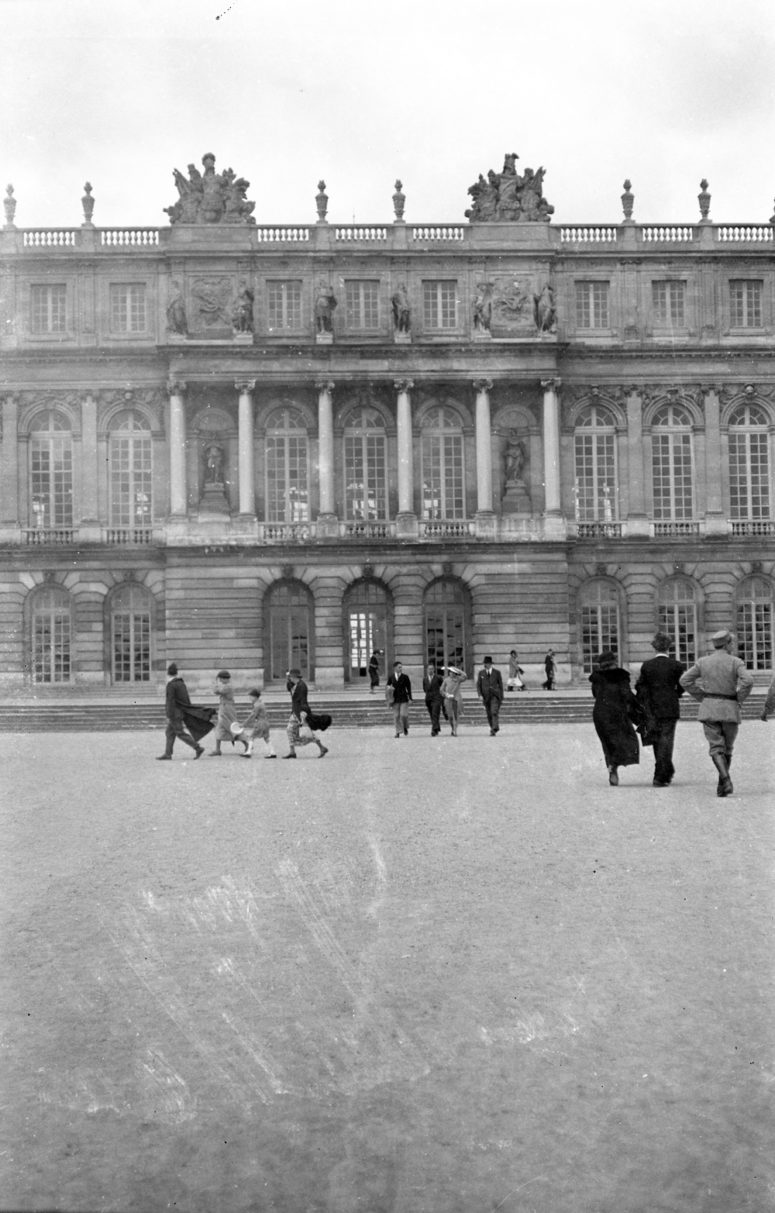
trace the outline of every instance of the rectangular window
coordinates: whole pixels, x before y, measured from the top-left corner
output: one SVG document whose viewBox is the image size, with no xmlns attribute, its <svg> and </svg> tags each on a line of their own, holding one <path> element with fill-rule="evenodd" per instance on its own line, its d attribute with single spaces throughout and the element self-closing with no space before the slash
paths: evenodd
<svg viewBox="0 0 775 1213">
<path fill-rule="evenodd" d="M 302 281 L 267 281 L 267 317 L 269 332 L 284 331 L 297 331 L 301 328 L 302 318 Z"/>
<path fill-rule="evenodd" d="M 309 505 L 307 475 L 307 439 L 304 433 L 292 434 L 268 435 L 266 442 L 266 471 L 267 521 L 275 523 L 301 523 L 309 520 Z"/>
<path fill-rule="evenodd" d="M 730 280 L 730 324 L 732 328 L 760 328 L 762 324 L 762 282 L 757 280 Z"/>
<path fill-rule="evenodd" d="M 652 298 L 653 322 L 655 327 L 666 328 L 685 327 L 685 283 L 672 281 L 653 281 L 652 286 Z"/>
<path fill-rule="evenodd" d="M 615 451 L 615 434 L 581 433 L 575 434 L 575 468 L 576 516 L 578 521 L 614 522 L 617 514 Z"/>
<path fill-rule="evenodd" d="M 144 283 L 129 283 L 125 284 L 110 284 L 110 320 L 112 332 L 130 334 L 146 332 L 146 288 Z"/>
<path fill-rule="evenodd" d="M 66 288 L 64 284 L 41 285 L 33 284 L 31 288 L 30 299 L 31 309 L 30 322 L 31 332 L 41 334 L 48 333 L 53 334 L 66 332 Z"/>
<path fill-rule="evenodd" d="M 150 681 L 150 615 L 146 613 L 117 612 L 112 617 L 113 645 L 113 681 L 118 682 Z"/>
<path fill-rule="evenodd" d="M 733 520 L 767 520 L 770 516 L 769 489 L 769 464 L 768 437 L 766 430 L 749 432 L 736 432 L 730 428 L 729 439 L 730 486 L 731 516 Z"/>
<path fill-rule="evenodd" d="M 586 329 L 607 329 L 609 325 L 609 283 L 597 281 L 577 281 L 575 285 L 576 293 L 576 318 L 578 327 Z"/>
<path fill-rule="evenodd" d="M 424 328 L 431 330 L 454 330 L 457 325 L 457 283 L 453 281 L 424 281 L 423 286 L 423 308 Z"/>
<path fill-rule="evenodd" d="M 385 440 L 383 433 L 345 435 L 344 446 L 345 474 L 345 513 L 348 520 L 363 521 L 381 520 L 387 518 L 387 490 Z"/>
<path fill-rule="evenodd" d="M 111 435 L 109 472 L 110 492 L 110 521 L 113 526 L 131 528 L 146 528 L 152 526 L 152 445 L 150 436 L 118 433 Z"/>
<path fill-rule="evenodd" d="M 345 294 L 346 328 L 353 330 L 373 330 L 379 328 L 379 282 L 370 280 L 347 280 L 345 284 Z"/>
<path fill-rule="evenodd" d="M 70 434 L 58 436 L 33 436 L 30 443 L 31 495 L 31 506 L 35 525 L 42 527 L 72 526 L 73 516 L 73 485 L 72 452 Z"/>
<path fill-rule="evenodd" d="M 655 520 L 670 521 L 692 520 L 693 516 L 693 477 L 692 442 L 690 434 L 653 432 L 652 447 L 653 456 L 652 473 L 654 516 Z"/>
</svg>

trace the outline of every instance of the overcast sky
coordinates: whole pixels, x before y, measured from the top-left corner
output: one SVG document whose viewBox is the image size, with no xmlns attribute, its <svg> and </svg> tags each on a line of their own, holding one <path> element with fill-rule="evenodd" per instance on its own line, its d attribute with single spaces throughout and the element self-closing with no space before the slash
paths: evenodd
<svg viewBox="0 0 775 1213">
<path fill-rule="evenodd" d="M 395 177 L 404 181 L 407 222 L 462 221 L 469 185 L 490 168 L 501 169 L 505 152 L 518 152 L 519 168 L 545 166 L 545 195 L 555 207 L 555 222 L 617 222 L 624 177 L 633 179 L 636 220 L 695 221 L 700 178 L 710 179 L 712 220 L 768 221 L 775 192 L 775 2 L 765 0 L 645 0 L 639 5 L 619 0 L 384 0 L 378 5 L 365 0 L 272 0 L 72 0 L 0 0 L 0 179 L 15 186 L 17 226 L 79 225 L 84 181 L 93 183 L 97 225 L 167 225 L 163 209 L 178 198 L 171 173 L 208 153 L 249 180 L 257 223 L 313 222 L 318 179 L 326 179 L 331 222 L 390 222 Z"/>
</svg>

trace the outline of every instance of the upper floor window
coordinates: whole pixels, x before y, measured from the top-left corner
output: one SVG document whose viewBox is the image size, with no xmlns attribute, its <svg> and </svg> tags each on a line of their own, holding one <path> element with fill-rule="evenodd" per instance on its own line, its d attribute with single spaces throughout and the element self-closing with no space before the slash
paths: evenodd
<svg viewBox="0 0 775 1213">
<path fill-rule="evenodd" d="M 575 286 L 576 308 L 576 319 L 578 328 L 595 329 L 604 329 L 609 327 L 609 283 L 605 281 L 576 281 Z"/>
<path fill-rule="evenodd" d="M 66 302 L 67 290 L 64 284 L 39 285 L 34 283 L 30 289 L 30 325 L 32 333 L 41 334 L 51 334 L 64 333 L 66 329 Z"/>
<path fill-rule="evenodd" d="M 300 330 L 302 321 L 302 282 L 293 281 L 267 281 L 267 321 L 269 331 Z"/>
<path fill-rule="evenodd" d="M 762 324 L 762 280 L 744 280 L 730 280 L 730 324 L 732 328 L 760 328 Z"/>
<path fill-rule="evenodd" d="M 459 419 L 450 408 L 438 407 L 430 410 L 423 421 L 421 446 L 422 484 L 422 515 L 427 520 L 460 519 L 465 517 L 463 438 L 462 428 Z"/>
<path fill-rule="evenodd" d="M 614 419 L 609 410 L 602 405 L 594 404 L 587 407 L 579 414 L 574 433 L 575 492 L 577 521 L 588 522 L 613 522 L 618 517 L 615 433 Z"/>
<path fill-rule="evenodd" d="M 265 447 L 266 469 L 266 521 L 277 523 L 297 523 L 309 521 L 310 514 L 308 478 L 308 436 L 305 422 L 300 410 L 290 407 L 284 407 L 273 412 L 267 423 Z"/>
<path fill-rule="evenodd" d="M 110 285 L 110 315 L 111 331 L 115 333 L 138 333 L 146 331 L 146 289 L 144 283 L 120 283 Z"/>
<path fill-rule="evenodd" d="M 747 403 L 736 407 L 729 418 L 730 507 L 732 520 L 747 520 L 768 519 L 770 515 L 770 484 L 768 419 L 763 409 L 755 404 Z"/>
<path fill-rule="evenodd" d="M 453 281 L 424 281 L 423 286 L 423 310 L 424 328 L 434 330 L 451 330 L 457 327 L 457 283 Z"/>
<path fill-rule="evenodd" d="M 374 280 L 346 280 L 345 285 L 345 301 L 346 323 L 347 328 L 354 330 L 362 330 L 377 329 L 379 325 L 379 282 Z"/>
<path fill-rule="evenodd" d="M 652 286 L 652 298 L 653 320 L 655 326 L 669 328 L 676 327 L 681 328 L 685 326 L 685 305 L 686 283 L 678 281 L 653 281 Z"/>
<path fill-rule="evenodd" d="M 693 440 L 691 416 L 686 408 L 679 404 L 672 403 L 661 406 L 657 411 L 652 422 L 652 467 L 653 515 L 656 520 L 680 521 L 693 519 Z"/>
<path fill-rule="evenodd" d="M 152 441 L 149 424 L 138 413 L 128 410 L 116 419 L 109 435 L 108 460 L 110 523 L 114 527 L 146 529 L 152 525 L 153 510 Z"/>
<path fill-rule="evenodd" d="M 364 407 L 349 416 L 344 431 L 345 514 L 347 520 L 362 521 L 386 519 L 388 515 L 386 437 L 383 421 L 376 409 Z"/>
<path fill-rule="evenodd" d="M 31 428 L 29 448 L 30 468 L 30 523 L 39 529 L 73 526 L 73 480 L 72 437 L 67 419 L 55 410 L 49 410 L 36 417 Z"/>
</svg>

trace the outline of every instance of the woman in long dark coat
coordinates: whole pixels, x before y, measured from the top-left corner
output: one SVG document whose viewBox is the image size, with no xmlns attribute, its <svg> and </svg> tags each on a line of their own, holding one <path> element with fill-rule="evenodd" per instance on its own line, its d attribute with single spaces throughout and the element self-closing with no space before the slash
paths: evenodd
<svg viewBox="0 0 775 1213">
<path fill-rule="evenodd" d="M 633 719 L 639 719 L 640 708 L 630 686 L 630 675 L 626 670 L 617 667 L 615 655 L 607 649 L 597 657 L 597 667 L 590 676 L 591 687 L 595 702 L 593 710 L 593 722 L 602 746 L 611 785 L 618 786 L 618 767 L 639 764 L 639 740 L 633 724 Z"/>
</svg>

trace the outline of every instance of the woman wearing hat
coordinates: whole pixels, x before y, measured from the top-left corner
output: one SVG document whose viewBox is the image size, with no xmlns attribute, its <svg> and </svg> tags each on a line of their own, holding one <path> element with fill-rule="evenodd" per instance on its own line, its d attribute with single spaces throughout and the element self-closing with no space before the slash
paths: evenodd
<svg viewBox="0 0 775 1213">
<path fill-rule="evenodd" d="M 230 741 L 233 746 L 235 740 L 231 730 L 231 724 L 237 721 L 237 712 L 234 697 L 234 693 L 231 687 L 231 677 L 229 671 L 222 670 L 217 673 L 214 693 L 219 699 L 218 714 L 214 736 L 215 748 L 209 756 L 221 756 L 221 741 Z M 247 743 L 243 743 L 247 750 Z"/>
<path fill-rule="evenodd" d="M 457 736 L 459 718 L 462 707 L 462 683 L 467 677 L 463 671 L 453 666 L 447 666 L 441 688 L 445 714 L 450 723 L 452 736 Z"/>
<path fill-rule="evenodd" d="M 602 746 L 611 785 L 615 786 L 619 784 L 618 767 L 639 764 L 639 741 L 632 719 L 639 720 L 641 716 L 641 709 L 630 687 L 630 674 L 617 666 L 615 654 L 610 650 L 604 650 L 596 660 L 597 667 L 590 676 L 591 689 L 595 700 L 593 711 L 593 722 Z"/>
</svg>

